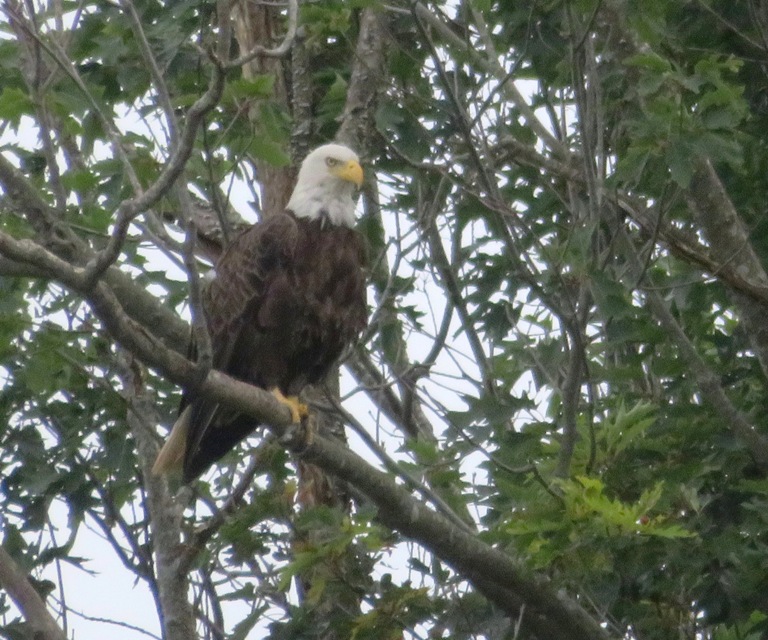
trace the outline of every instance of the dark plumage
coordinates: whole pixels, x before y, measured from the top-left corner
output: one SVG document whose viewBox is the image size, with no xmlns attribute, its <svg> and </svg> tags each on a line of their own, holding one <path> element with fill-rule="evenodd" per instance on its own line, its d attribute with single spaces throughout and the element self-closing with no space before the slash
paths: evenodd
<svg viewBox="0 0 768 640">
<path fill-rule="evenodd" d="M 297 396 L 306 385 L 321 381 L 341 355 L 365 327 L 367 315 L 363 240 L 348 224 L 354 218 L 353 183 L 361 183 L 362 175 L 356 156 L 343 146 L 327 145 L 310 154 L 302 167 L 289 210 L 252 226 L 236 237 L 216 265 L 216 276 L 204 290 L 204 307 L 212 344 L 214 368 L 268 390 L 278 389 L 284 396 Z M 252 419 L 223 408 L 215 402 L 184 393 L 181 415 L 153 470 L 159 474 L 183 462 L 183 478 L 186 483 L 198 476 L 258 426 Z M 321 157 L 322 163 L 308 164 L 313 156 Z M 327 209 L 318 201 L 328 197 Z M 329 184 L 339 189 L 327 189 Z"/>
</svg>

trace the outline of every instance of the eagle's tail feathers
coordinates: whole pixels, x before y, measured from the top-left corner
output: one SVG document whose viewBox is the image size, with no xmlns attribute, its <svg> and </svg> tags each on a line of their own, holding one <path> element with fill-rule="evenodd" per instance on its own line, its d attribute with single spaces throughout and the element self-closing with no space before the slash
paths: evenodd
<svg viewBox="0 0 768 640">
<path fill-rule="evenodd" d="M 186 449 L 191 415 L 192 405 L 188 405 L 181 414 L 172 428 L 170 436 L 160 451 L 153 466 L 152 471 L 152 475 L 162 475 L 177 470 L 181 469 L 185 454 Z"/>
</svg>

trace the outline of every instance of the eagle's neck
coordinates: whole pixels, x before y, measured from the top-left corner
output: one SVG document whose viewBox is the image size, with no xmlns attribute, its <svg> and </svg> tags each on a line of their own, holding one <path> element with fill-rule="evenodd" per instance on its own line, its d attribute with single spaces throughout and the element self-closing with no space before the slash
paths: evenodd
<svg viewBox="0 0 768 640">
<path fill-rule="evenodd" d="M 338 180 L 334 184 L 310 183 L 306 184 L 298 183 L 286 207 L 298 218 L 304 218 L 312 220 L 324 219 L 337 226 L 353 227 L 355 222 L 355 203 L 352 196 L 353 190 L 353 184 Z"/>
</svg>

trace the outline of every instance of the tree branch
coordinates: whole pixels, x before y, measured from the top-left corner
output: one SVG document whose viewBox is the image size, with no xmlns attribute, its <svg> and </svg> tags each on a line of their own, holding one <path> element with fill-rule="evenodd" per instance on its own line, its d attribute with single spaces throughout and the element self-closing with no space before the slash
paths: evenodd
<svg viewBox="0 0 768 640">
<path fill-rule="evenodd" d="M 620 192 L 606 191 L 603 195 L 604 202 L 610 203 L 631 217 L 649 238 L 658 237 L 663 245 L 676 257 L 689 263 L 716 278 L 731 288 L 763 304 L 768 304 L 768 285 L 753 279 L 738 271 L 731 259 L 734 254 L 729 254 L 723 261 L 716 258 L 710 249 L 700 244 L 695 237 L 660 221 L 650 208 L 633 196 Z M 574 164 L 562 162 L 542 155 L 534 148 L 511 138 L 504 138 L 497 149 L 497 162 L 511 161 L 526 166 L 537 168 L 545 175 L 558 178 L 584 186 L 584 178 Z"/>
<path fill-rule="evenodd" d="M 249 52 L 227 63 L 224 68 L 228 70 L 242 66 L 254 60 L 259 57 L 280 58 L 286 56 L 290 50 L 296 36 L 298 21 L 298 0 L 288 0 L 288 26 L 282 42 L 275 48 L 267 48 L 260 44 L 255 45 Z"/>
<path fill-rule="evenodd" d="M 67 640 L 66 636 L 49 612 L 45 604 L 33 587 L 27 576 L 5 550 L 0 545 L 0 584 L 20 610 L 31 630 L 31 636 L 40 640 Z"/>
<path fill-rule="evenodd" d="M 644 289 L 645 296 L 652 313 L 662 328 L 672 338 L 701 392 L 702 400 L 720 416 L 725 427 L 731 430 L 736 437 L 746 446 L 749 453 L 761 468 L 768 469 L 768 438 L 761 434 L 742 412 L 737 409 L 728 397 L 723 388 L 718 377 L 701 356 L 662 298 L 652 287 Z M 633 272 L 633 277 L 640 278 L 642 263 L 625 232 L 622 232 Z"/>
<path fill-rule="evenodd" d="M 699 162 L 686 195 L 689 205 L 696 215 L 711 249 L 712 256 L 722 265 L 726 265 L 743 279 L 768 291 L 768 276 L 751 243 L 748 232 L 709 159 Z M 734 298 L 748 337 L 760 362 L 764 375 L 768 380 L 768 327 L 765 321 L 768 303 L 750 299 L 738 291 Z"/>
<path fill-rule="evenodd" d="M 89 246 L 68 228 L 59 223 L 55 212 L 10 161 L 0 154 L 0 184 L 9 200 L 27 218 L 39 237 L 40 242 L 64 265 L 85 265 L 94 255 Z M 169 309 L 158 303 L 156 299 L 141 287 L 127 274 L 111 266 L 102 277 L 122 303 L 129 316 L 152 329 L 154 333 L 177 351 L 184 352 L 188 346 L 189 336 L 188 327 Z M 8 269 L 29 271 L 23 275 L 55 277 L 57 267 L 51 261 L 45 271 L 24 259 L 18 261 L 4 260 L 4 266 Z M 12 237 L 6 235 L 4 239 L 16 242 Z"/>
<path fill-rule="evenodd" d="M 378 94 L 382 87 L 386 56 L 385 51 L 385 26 L 383 13 L 376 7 L 370 7 L 363 10 L 360 19 L 360 30 L 355 51 L 355 57 L 344 108 L 340 118 L 341 124 L 336 135 L 337 140 L 354 148 L 364 157 L 368 154 L 375 128 L 374 119 Z"/>
<path fill-rule="evenodd" d="M 369 500 L 377 506 L 380 521 L 416 541 L 474 583 L 477 589 L 515 620 L 523 603 L 527 609 L 525 625 L 538 637 L 567 640 L 601 640 L 609 637 L 596 621 L 567 596 L 555 592 L 546 581 L 526 577 L 520 567 L 508 556 L 488 546 L 475 536 L 466 532 L 414 499 L 406 490 L 396 484 L 389 475 L 373 469 L 358 456 L 335 442 L 324 438 L 316 438 L 300 455 L 304 459 L 341 478 L 366 495 Z"/>
<path fill-rule="evenodd" d="M 7 3 L 4 7 L 6 14 L 12 22 L 16 24 L 33 38 L 52 60 L 74 83 L 89 103 L 90 107 L 101 123 L 110 141 L 115 157 L 119 158 L 132 185 L 136 190 L 140 190 L 140 182 L 121 143 L 120 135 L 113 120 L 106 114 L 88 88 L 80 74 L 68 55 L 55 40 L 45 41 L 29 27 L 18 7 Z"/>
<path fill-rule="evenodd" d="M 478 589 L 513 618 L 519 614 L 519 604 L 523 602 L 530 613 L 529 624 L 545 637 L 582 640 L 608 637 L 598 624 L 574 602 L 556 593 L 547 583 L 526 577 L 511 558 L 487 545 L 414 499 L 408 491 L 396 485 L 389 475 L 375 470 L 361 458 L 340 444 L 317 434 L 308 444 L 302 437 L 292 448 L 294 454 L 351 484 L 364 493 L 378 508 L 382 521 L 416 541 L 475 582 Z M 279 437 L 285 436 L 291 422 L 290 411 L 266 391 L 239 381 L 217 371 L 211 371 L 201 383 L 196 365 L 165 346 L 145 329 L 128 317 L 111 291 L 103 281 L 93 286 L 83 275 L 83 270 L 71 266 L 32 242 L 25 240 L 17 241 L 0 232 L 0 253 L 45 269 L 59 282 L 81 294 L 111 335 L 126 349 L 176 383 L 192 388 L 234 410 L 254 417 L 258 422 L 266 425 Z M 514 598 L 501 597 L 506 592 Z"/>
<path fill-rule="evenodd" d="M 136 215 L 153 206 L 165 195 L 182 173 L 193 150 L 198 130 L 206 114 L 218 104 L 224 89 L 225 74 L 222 65 L 214 59 L 213 70 L 208 89 L 190 108 L 186 114 L 184 128 L 180 136 L 178 145 L 173 151 L 169 160 L 154 183 L 136 198 L 121 203 L 117 210 L 115 228 L 106 247 L 92 258 L 86 268 L 86 277 L 94 283 L 117 259 L 127 235 L 130 224 Z"/>
<path fill-rule="evenodd" d="M 143 481 L 147 493 L 153 549 L 155 555 L 156 579 L 165 640 L 189 640 L 195 637 L 195 614 L 187 595 L 189 585 L 187 571 L 180 571 L 178 560 L 182 552 L 181 539 L 181 512 L 170 493 L 166 479 L 153 476 L 151 469 L 159 447 L 151 426 L 159 422 L 152 397 L 146 390 L 140 368 L 126 353 L 119 363 L 120 375 L 123 382 L 123 393 L 129 405 L 127 421 L 136 444 Z"/>
<path fill-rule="evenodd" d="M 499 61 L 499 55 L 496 51 L 484 25 L 476 24 L 481 33 L 484 37 L 482 43 L 486 48 L 485 55 L 478 49 L 472 47 L 466 42 L 460 38 L 446 25 L 442 21 L 436 13 L 420 2 L 413 2 L 412 7 L 413 13 L 426 25 L 434 29 L 448 44 L 457 48 L 482 70 L 494 74 L 501 85 L 501 89 L 509 101 L 518 109 L 528 125 L 536 134 L 557 156 L 568 157 L 568 149 L 558 140 L 551 133 L 537 116 L 513 82 L 508 82 L 508 74 Z M 389 7 L 389 10 L 397 10 Z"/>
</svg>

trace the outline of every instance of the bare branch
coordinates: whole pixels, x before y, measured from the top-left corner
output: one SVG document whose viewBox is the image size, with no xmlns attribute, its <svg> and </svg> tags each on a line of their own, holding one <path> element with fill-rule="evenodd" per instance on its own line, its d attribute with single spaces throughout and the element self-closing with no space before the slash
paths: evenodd
<svg viewBox="0 0 768 640">
<path fill-rule="evenodd" d="M 154 639 L 155 640 L 162 640 L 161 637 L 138 626 L 126 622 L 95 616 L 88 615 L 69 606 L 68 610 L 76 616 L 84 620 L 111 625 L 132 631 Z"/>
<path fill-rule="evenodd" d="M 153 545 L 156 562 L 156 576 L 159 602 L 161 607 L 165 640 L 188 640 L 195 637 L 195 618 L 192 606 L 187 597 L 188 583 L 187 572 L 178 570 L 178 559 L 181 552 L 181 513 L 169 491 L 167 481 L 152 474 L 151 469 L 159 447 L 152 427 L 159 421 L 151 394 L 146 390 L 141 369 L 128 354 L 124 354 L 123 362 L 119 363 L 120 375 L 123 381 L 123 393 L 130 406 L 127 416 L 127 420 L 136 443 L 144 484 L 147 494 Z"/>
<path fill-rule="evenodd" d="M 53 618 L 42 600 L 30 582 L 27 575 L 23 572 L 7 552 L 0 545 L 0 585 L 10 596 L 21 611 L 32 632 L 32 636 L 45 640 L 67 640 L 66 636 Z"/>
<path fill-rule="evenodd" d="M 442 286 L 444 287 L 461 321 L 463 331 L 469 341 L 476 364 L 480 368 L 484 387 L 489 393 L 495 394 L 490 366 L 483 347 L 469 314 L 467 306 L 454 273 L 454 268 L 451 264 L 445 251 L 436 222 L 432 219 L 427 230 L 427 235 L 434 265 L 440 276 Z"/>
<path fill-rule="evenodd" d="M 369 355 L 362 350 L 357 350 L 350 355 L 345 364 L 353 375 L 364 391 L 392 422 L 401 427 L 405 433 L 409 431 L 405 428 L 407 422 L 401 402 L 392 389 L 393 383 L 388 382 L 379 371 Z"/>
</svg>

